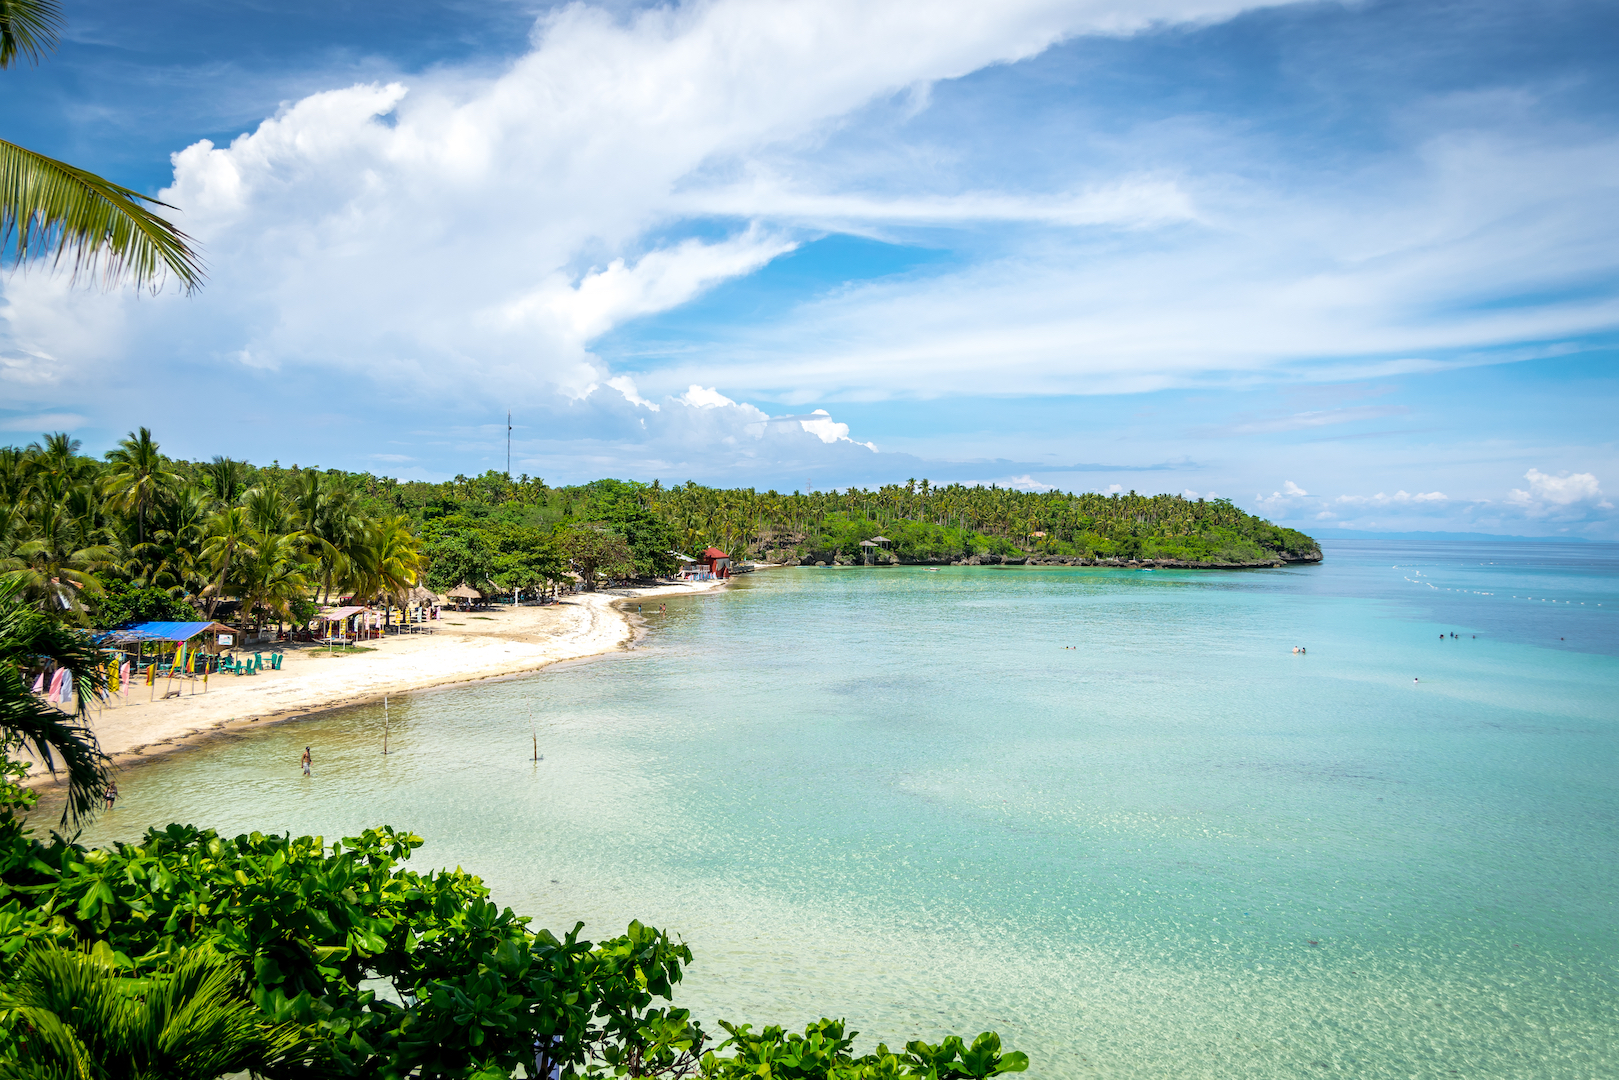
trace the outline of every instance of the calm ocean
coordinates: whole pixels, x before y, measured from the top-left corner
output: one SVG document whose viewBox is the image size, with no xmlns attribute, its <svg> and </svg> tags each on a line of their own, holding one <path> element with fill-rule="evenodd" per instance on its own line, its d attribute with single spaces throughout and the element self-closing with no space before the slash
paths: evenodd
<svg viewBox="0 0 1619 1080">
<path fill-rule="evenodd" d="M 391 755 L 381 756 L 381 709 L 353 709 L 126 772 L 120 806 L 87 839 L 123 838 L 165 821 L 343 836 L 376 822 L 409 827 L 429 839 L 417 860 L 479 872 L 503 902 L 559 930 L 582 918 L 600 936 L 636 918 L 680 931 L 698 954 L 680 998 L 702 1017 L 798 1026 L 820 1015 L 847 1017 L 866 1043 L 994 1029 L 1033 1058 L 1031 1077 L 1183 1078 L 1284 1076 L 1586 1078 L 1619 1074 L 1619 548 L 1592 544 L 1406 543 L 1329 543 L 1323 565 L 1244 573 L 1011 568 L 769 571 L 748 576 L 725 594 L 672 602 L 637 651 L 517 679 L 416 695 L 391 703 Z M 317 775 L 306 782 L 296 766 L 303 744 L 313 744 Z M 530 762 L 532 730 L 545 760 Z"/>
</svg>

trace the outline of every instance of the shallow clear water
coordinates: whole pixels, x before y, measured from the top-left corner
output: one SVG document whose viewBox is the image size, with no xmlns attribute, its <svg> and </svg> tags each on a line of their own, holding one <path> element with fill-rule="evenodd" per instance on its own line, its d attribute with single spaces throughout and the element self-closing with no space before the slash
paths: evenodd
<svg viewBox="0 0 1619 1080">
<path fill-rule="evenodd" d="M 1619 1075 L 1619 548 L 1594 545 L 1418 544 L 1330 544 L 1324 565 L 1253 573 L 1144 572 L 1016 568 L 768 571 L 742 580 L 727 594 L 674 601 L 636 652 L 522 678 L 409 696 L 390 703 L 391 755 L 381 756 L 381 708 L 358 708 L 197 750 L 125 774 L 120 805 L 86 839 L 125 838 L 166 820 L 341 837 L 375 822 L 410 827 L 430 840 L 416 859 L 480 872 L 503 902 L 559 929 L 579 919 L 604 936 L 636 917 L 680 931 L 698 956 L 679 997 L 703 1017 L 799 1025 L 820 1015 L 844 1016 L 872 1042 L 993 1028 L 1032 1057 L 1034 1077 L 1470 1076 L 1532 1078 Z M 313 746 L 316 776 L 306 781 L 296 766 L 304 744 Z M 530 762 L 533 731 L 545 760 Z"/>
</svg>

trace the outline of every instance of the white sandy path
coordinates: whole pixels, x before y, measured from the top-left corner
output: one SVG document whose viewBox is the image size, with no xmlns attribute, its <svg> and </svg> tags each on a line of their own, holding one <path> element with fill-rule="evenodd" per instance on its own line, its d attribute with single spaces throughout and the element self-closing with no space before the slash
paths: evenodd
<svg viewBox="0 0 1619 1080">
<path fill-rule="evenodd" d="M 206 693 L 199 680 L 175 680 L 170 688 L 161 679 L 151 691 L 141 682 L 131 687 L 126 705 L 123 694 L 93 715 L 92 726 L 104 750 L 120 765 L 169 752 L 225 729 L 240 729 L 437 686 L 530 672 L 557 662 L 593 656 L 629 646 L 636 633 L 632 614 L 617 607 L 624 602 L 659 600 L 718 588 L 722 581 L 583 593 L 544 607 L 497 608 L 487 613 L 445 612 L 433 635 L 406 635 L 363 643 L 376 651 L 331 657 L 316 645 L 287 648 L 282 671 L 265 670 L 254 676 L 211 675 Z M 51 776 L 35 764 L 35 782 L 51 786 Z M 179 690 L 180 696 L 161 699 L 166 689 Z M 160 700 L 147 701 L 154 691 Z"/>
</svg>

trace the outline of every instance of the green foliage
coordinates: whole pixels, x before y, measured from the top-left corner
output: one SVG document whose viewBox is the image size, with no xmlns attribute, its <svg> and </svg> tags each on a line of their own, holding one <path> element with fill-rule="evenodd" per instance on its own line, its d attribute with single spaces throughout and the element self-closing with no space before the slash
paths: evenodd
<svg viewBox="0 0 1619 1080">
<path fill-rule="evenodd" d="M 0 1002 L 16 1031 L 24 1032 L 17 1053 L 0 1056 L 0 1080 L 212 1080 L 226 1073 L 273 1068 L 300 1046 L 299 1032 L 290 1025 L 266 1024 L 254 1004 L 238 991 L 235 966 L 208 951 L 192 951 L 160 969 L 136 977 L 118 967 L 106 948 L 70 951 L 49 943 L 30 949 L 0 994 Z"/>
<path fill-rule="evenodd" d="M 26 748 L 55 775 L 60 761 L 69 783 L 62 821 L 79 820 L 89 814 L 103 797 L 110 777 L 107 761 L 89 726 L 90 705 L 105 692 L 107 683 L 106 660 L 88 635 L 51 619 L 22 601 L 20 582 L 0 583 L 0 754 Z M 73 673 L 73 713 L 65 713 L 30 692 L 33 675 L 43 672 L 48 663 Z"/>
<path fill-rule="evenodd" d="M 555 541 L 543 530 L 524 523 L 520 515 L 505 513 L 491 517 L 474 509 L 428 519 L 423 526 L 423 549 L 429 564 L 427 579 L 429 586 L 442 592 L 463 583 L 482 589 L 509 592 L 515 589 L 532 590 L 565 579 L 565 560 Z"/>
<path fill-rule="evenodd" d="M 103 581 L 92 624 L 98 629 L 108 629 L 139 622 L 156 621 L 185 621 L 197 619 L 197 612 L 191 605 L 164 590 L 111 578 Z"/>
<path fill-rule="evenodd" d="M 556 1066 L 564 1076 L 770 1077 L 975 1079 L 1026 1068 L 1022 1054 L 1002 1054 L 997 1037 L 986 1033 L 967 1047 L 959 1038 L 855 1057 L 841 1022 L 822 1020 L 801 1036 L 722 1023 L 730 1037 L 714 1049 L 688 1012 L 668 1004 L 692 957 L 689 948 L 660 931 L 633 921 L 623 935 L 596 944 L 580 938 L 582 923 L 560 938 L 489 902 L 484 883 L 460 870 L 417 874 L 399 866 L 423 841 L 386 827 L 326 847 L 319 837 L 222 836 L 192 827 L 172 825 L 111 849 L 87 849 L 56 837 L 39 844 L 16 828 L 0 829 L 0 979 L 13 986 L 37 977 L 42 947 L 81 949 L 74 963 L 116 997 L 144 980 L 176 979 L 201 954 L 229 965 L 239 1001 L 257 1006 L 248 1026 L 228 995 L 213 994 L 209 1010 L 235 1017 L 222 1027 L 245 1037 L 253 1068 L 268 1077 L 466 1078 L 534 1075 L 535 1047 L 541 1047 L 540 1076 Z M 38 1052 L 16 1013 L 0 1020 L 0 1076 L 21 1075 Z"/>
<path fill-rule="evenodd" d="M 605 525 L 593 524 L 578 524 L 569 526 L 559 531 L 559 545 L 574 571 L 583 579 L 586 589 L 594 589 L 601 578 L 625 578 L 635 573 L 634 556 L 625 540 Z"/>
<path fill-rule="evenodd" d="M 1249 515 L 1227 500 L 1191 500 L 1172 495 L 1024 492 L 990 486 L 907 484 L 811 493 L 706 488 L 692 482 L 673 488 L 612 478 L 560 489 L 528 476 L 513 479 L 494 471 L 435 484 L 308 468 L 255 465 L 223 458 L 197 463 L 166 459 L 149 431 L 140 428 L 100 462 L 78 455 L 78 443 L 58 433 L 24 449 L 0 447 L 0 573 L 25 582 L 32 600 L 61 617 L 111 625 L 122 613 L 123 585 L 192 599 L 208 613 L 227 595 L 244 601 L 244 618 L 292 617 L 310 597 L 396 598 L 419 580 L 442 592 L 463 583 L 491 592 L 530 591 L 567 580 L 570 567 L 590 581 L 668 574 L 677 567 L 672 551 L 694 554 L 712 545 L 741 561 L 861 561 L 861 540 L 886 537 L 874 560 L 937 564 L 975 556 L 1178 560 L 1197 565 L 1254 565 L 1321 557 L 1310 537 Z M 105 586 L 113 586 L 109 612 L 99 611 Z"/>
<path fill-rule="evenodd" d="M 560 939 L 489 903 L 483 883 L 460 871 L 417 874 L 396 868 L 422 840 L 390 829 L 372 830 L 326 849 L 318 838 L 242 836 L 229 840 L 196 828 L 172 826 L 111 850 L 87 850 L 59 840 L 11 854 L 1 875 L 0 931 L 6 940 L 45 937 L 66 929 L 80 942 L 103 942 L 112 961 L 137 975 L 163 970 L 188 948 L 207 947 L 232 961 L 266 1019 L 295 1026 L 318 1073 L 366 1076 L 440 1076 L 509 1075 L 540 1039 L 570 1075 L 604 1072 L 601 1062 L 672 1064 L 700 1048 L 701 1034 L 683 1011 L 652 1006 L 669 997 L 690 951 L 654 929 L 633 922 L 624 936 L 596 945 L 579 939 L 579 927 Z M 270 1067 L 267 1076 L 307 1075 L 297 1070 Z"/>
<path fill-rule="evenodd" d="M 1002 1053 L 998 1034 L 984 1032 L 968 1047 L 960 1037 L 952 1036 L 937 1045 L 912 1040 L 899 1055 L 880 1043 L 872 1053 L 856 1057 L 851 1051 L 856 1032 L 845 1033 L 845 1023 L 824 1018 L 807 1026 L 803 1035 L 785 1033 L 781 1027 L 769 1027 L 755 1035 L 750 1026 L 720 1022 L 730 1037 L 702 1059 L 702 1075 L 709 1080 L 895 1080 L 914 1077 L 930 1080 L 976 1080 L 1028 1069 L 1028 1058 L 1020 1052 Z"/>
</svg>

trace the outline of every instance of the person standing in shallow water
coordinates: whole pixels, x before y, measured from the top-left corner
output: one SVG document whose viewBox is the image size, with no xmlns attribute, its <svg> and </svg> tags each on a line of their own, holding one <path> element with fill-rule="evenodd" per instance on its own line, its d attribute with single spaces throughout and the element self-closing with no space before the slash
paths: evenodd
<svg viewBox="0 0 1619 1080">
<path fill-rule="evenodd" d="M 312 768 L 312 756 L 310 747 L 306 746 L 301 758 L 301 763 L 303 775 L 310 776 Z"/>
</svg>

